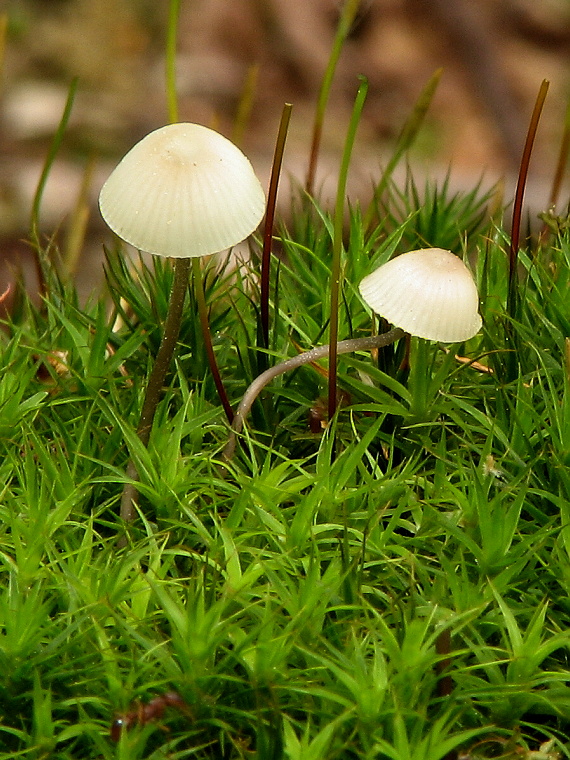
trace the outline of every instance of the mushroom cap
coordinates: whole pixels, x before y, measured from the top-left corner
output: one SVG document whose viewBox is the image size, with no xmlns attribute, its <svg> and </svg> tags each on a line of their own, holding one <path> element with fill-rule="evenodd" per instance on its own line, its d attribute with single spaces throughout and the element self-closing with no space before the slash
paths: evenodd
<svg viewBox="0 0 570 760">
<path fill-rule="evenodd" d="M 153 131 L 136 144 L 123 158 L 102 187 L 99 198 L 100 211 L 107 224 L 122 239 L 143 251 L 169 257 L 196 257 L 224 250 L 240 242 L 256 229 L 265 211 L 265 194 L 248 159 L 232 142 L 217 132 L 201 125 L 189 123 L 174 123 Z"/>
<path fill-rule="evenodd" d="M 376 312 L 393 324 L 414 336 L 446 343 L 461 342 L 474 336 L 480 329 L 482 321 L 478 311 L 478 293 L 472 275 L 462 260 L 449 251 L 437 248 L 430 248 L 410 252 L 397 256 L 364 278 L 360 284 L 360 292 L 366 303 Z"/>
</svg>

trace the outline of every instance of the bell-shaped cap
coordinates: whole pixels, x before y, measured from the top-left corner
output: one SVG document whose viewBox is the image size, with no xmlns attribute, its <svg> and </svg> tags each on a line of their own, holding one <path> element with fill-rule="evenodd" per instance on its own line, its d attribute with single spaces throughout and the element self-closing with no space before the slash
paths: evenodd
<svg viewBox="0 0 570 760">
<path fill-rule="evenodd" d="M 472 275 L 462 260 L 449 251 L 437 248 L 405 252 L 380 267 L 361 281 L 360 290 L 363 299 L 373 310 L 394 325 L 417 337 L 446 343 L 461 342 L 473 337 L 480 329 L 482 321 L 478 311 L 478 293 Z"/>
<path fill-rule="evenodd" d="M 168 257 L 196 257 L 224 250 L 240 242 L 256 229 L 265 212 L 265 194 L 248 159 L 232 142 L 217 132 L 201 125 L 189 123 L 175 123 L 160 128 L 147 135 L 128 152 L 111 174 L 101 189 L 99 200 L 101 214 L 111 229 L 121 238 L 140 250 Z"/>
</svg>

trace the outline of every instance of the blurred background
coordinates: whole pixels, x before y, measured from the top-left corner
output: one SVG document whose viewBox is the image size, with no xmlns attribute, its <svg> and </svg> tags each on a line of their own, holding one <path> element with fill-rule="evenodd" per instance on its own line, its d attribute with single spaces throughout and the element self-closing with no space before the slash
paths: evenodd
<svg viewBox="0 0 570 760">
<path fill-rule="evenodd" d="M 334 193 L 336 174 L 360 73 L 371 81 L 349 180 L 349 196 L 366 204 L 372 186 L 421 90 L 435 70 L 443 66 L 444 74 L 411 158 L 417 176 L 439 177 L 452 167 L 452 188 L 471 188 L 482 175 L 487 185 L 505 176 L 508 193 L 514 182 L 531 113 L 541 80 L 550 79 L 550 88 L 533 155 L 527 200 L 534 212 L 545 210 L 562 137 L 570 86 L 570 0 L 364 0 L 341 58 L 326 119 L 316 188 L 325 201 Z M 164 55 L 168 0 L 4 0 L 7 23 L 0 106 L 0 288 L 28 254 L 30 207 L 46 152 L 61 116 L 71 80 L 78 76 L 78 89 L 69 128 L 46 187 L 41 218 L 43 232 L 65 234 L 67 220 L 77 201 L 87 166 L 91 167 L 87 253 L 91 260 L 100 262 L 101 243 L 109 238 L 95 205 L 100 186 L 120 157 L 145 133 L 167 122 L 164 88 Z M 178 54 L 180 120 L 201 122 L 233 137 L 236 113 L 247 80 L 256 79 L 252 108 L 243 137 L 236 136 L 266 183 L 283 102 L 294 104 L 285 158 L 281 198 L 287 199 L 287 178 L 305 179 L 316 100 L 340 13 L 340 0 L 182 0 Z M 100 266 L 79 268 L 80 286 L 88 291 L 100 279 Z"/>
</svg>

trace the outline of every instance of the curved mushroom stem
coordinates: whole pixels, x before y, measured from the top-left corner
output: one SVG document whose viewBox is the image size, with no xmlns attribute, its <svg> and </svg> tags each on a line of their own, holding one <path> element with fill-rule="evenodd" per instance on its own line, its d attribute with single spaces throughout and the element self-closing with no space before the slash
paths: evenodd
<svg viewBox="0 0 570 760">
<path fill-rule="evenodd" d="M 235 451 L 236 437 L 242 430 L 246 418 L 255 400 L 263 388 L 279 375 L 287 371 L 328 356 L 331 347 L 326 344 L 302 353 L 268 369 L 256 378 L 247 389 L 236 411 L 231 426 L 230 435 L 222 454 L 223 458 L 228 461 L 232 458 Z M 370 350 L 387 346 L 404 336 L 406 332 L 400 328 L 395 328 L 385 333 L 365 338 L 345 340 L 337 343 L 337 355 L 363 350 Z"/>
</svg>

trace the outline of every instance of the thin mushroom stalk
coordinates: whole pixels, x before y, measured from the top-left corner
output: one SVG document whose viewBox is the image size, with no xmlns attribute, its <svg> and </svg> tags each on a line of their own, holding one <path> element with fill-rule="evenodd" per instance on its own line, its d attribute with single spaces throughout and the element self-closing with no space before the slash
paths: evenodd
<svg viewBox="0 0 570 760">
<path fill-rule="evenodd" d="M 235 452 L 237 435 L 242 431 L 245 420 L 254 402 L 262 390 L 276 377 L 288 371 L 329 356 L 330 345 L 326 344 L 302 353 L 268 369 L 256 378 L 247 389 L 235 413 L 231 427 L 230 435 L 222 455 L 226 461 L 231 460 Z M 390 345 L 405 335 L 405 331 L 400 328 L 395 328 L 379 335 L 362 338 L 344 340 L 337 343 L 337 355 L 360 351 L 372 350 Z"/>
<path fill-rule="evenodd" d="M 148 445 L 152 426 L 162 391 L 163 386 L 172 358 L 179 334 L 190 268 L 190 259 L 178 258 L 175 263 L 173 288 L 171 292 L 168 311 L 161 343 L 149 379 L 145 394 L 139 422 L 137 429 L 137 435 L 145 447 Z M 135 516 L 135 507 L 137 499 L 138 491 L 134 482 L 127 482 L 124 487 L 121 499 L 120 516 L 127 523 L 132 522 Z M 135 464 L 131 458 L 127 467 L 126 476 L 133 481 L 138 481 L 138 472 Z"/>
</svg>

